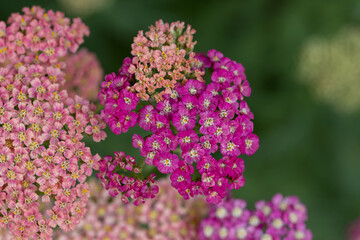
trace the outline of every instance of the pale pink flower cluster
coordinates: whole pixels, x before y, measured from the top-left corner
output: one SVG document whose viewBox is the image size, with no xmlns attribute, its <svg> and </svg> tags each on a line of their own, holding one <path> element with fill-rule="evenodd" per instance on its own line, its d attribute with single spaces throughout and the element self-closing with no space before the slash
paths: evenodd
<svg viewBox="0 0 360 240">
<path fill-rule="evenodd" d="M 100 191 L 100 185 L 95 183 L 91 184 L 92 200 L 89 201 L 89 211 L 79 225 L 76 230 L 65 234 L 60 232 L 55 234 L 59 240 L 138 240 L 148 240 L 152 239 L 161 240 L 187 240 L 198 239 L 197 234 L 197 227 L 201 219 L 208 211 L 207 205 L 205 199 L 197 198 L 189 200 L 184 200 L 171 186 L 168 179 L 159 181 L 160 192 L 157 198 L 146 201 L 143 205 L 137 206 L 130 204 L 125 204 L 118 198 L 112 198 L 105 189 Z M 98 189 L 93 192 L 93 188 Z"/>
<path fill-rule="evenodd" d="M 138 97 L 143 100 L 154 99 L 158 101 L 163 99 L 163 94 L 170 94 L 178 82 L 183 84 L 189 79 L 196 79 L 203 82 L 204 71 L 200 69 L 194 69 L 192 68 L 197 62 L 193 48 L 196 43 L 193 40 L 193 35 L 196 31 L 189 25 L 185 26 L 184 22 L 177 21 L 170 24 L 159 20 L 154 26 L 150 26 L 148 32 L 139 31 L 133 42 L 131 54 L 133 55 L 132 62 L 129 68 L 129 73 L 134 74 L 134 79 L 135 83 L 130 87 L 131 91 L 136 92 Z"/>
<path fill-rule="evenodd" d="M 12 239 L 12 235 L 10 234 L 11 233 L 5 230 L 0 230 L 0 239 L 3 240 L 10 240 Z"/>
<path fill-rule="evenodd" d="M 94 53 L 90 52 L 87 49 L 83 48 L 78 52 L 74 54 L 70 54 L 66 55 L 64 61 L 66 65 L 66 69 L 65 75 L 66 81 L 64 87 L 68 92 L 69 96 L 74 97 L 76 94 L 86 99 L 93 100 L 97 100 L 98 89 L 102 80 L 103 76 L 103 70 L 101 66 L 99 61 Z"/>
<path fill-rule="evenodd" d="M 80 19 L 69 20 L 60 12 L 47 11 L 37 6 L 23 9 L 24 14 L 13 13 L 6 23 L 0 21 L 0 230 L 11 232 L 15 239 L 52 239 L 52 228 L 59 228 L 67 231 L 74 229 L 86 212 L 86 205 L 89 195 L 88 185 L 85 181 L 98 166 L 99 155 L 93 156 L 90 150 L 83 141 L 83 134 L 91 135 L 94 141 L 104 140 L 106 134 L 102 130 L 105 126 L 99 115 L 95 114 L 96 106 L 77 96 L 73 99 L 69 97 L 66 90 L 61 90 L 65 81 L 66 65 L 59 60 L 70 52 L 75 52 L 88 34 L 89 30 Z"/>
</svg>

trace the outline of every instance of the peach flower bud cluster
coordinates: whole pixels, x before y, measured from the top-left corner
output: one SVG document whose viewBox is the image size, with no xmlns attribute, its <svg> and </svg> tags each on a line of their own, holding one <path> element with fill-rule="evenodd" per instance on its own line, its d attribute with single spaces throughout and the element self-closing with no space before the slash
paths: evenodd
<svg viewBox="0 0 360 240">
<path fill-rule="evenodd" d="M 139 31 L 133 42 L 131 54 L 133 55 L 132 62 L 128 72 L 135 75 L 131 80 L 131 91 L 136 92 L 138 97 L 142 100 L 149 100 L 149 98 L 157 101 L 162 100 L 164 94 L 170 94 L 178 82 L 183 84 L 190 78 L 203 82 L 204 71 L 200 69 L 193 69 L 197 61 L 195 55 L 192 51 L 196 43 L 193 39 L 193 35 L 196 31 L 189 25 L 185 26 L 184 22 L 177 21 L 170 24 L 159 20 L 154 26 L 150 26 L 148 32 Z"/>
</svg>

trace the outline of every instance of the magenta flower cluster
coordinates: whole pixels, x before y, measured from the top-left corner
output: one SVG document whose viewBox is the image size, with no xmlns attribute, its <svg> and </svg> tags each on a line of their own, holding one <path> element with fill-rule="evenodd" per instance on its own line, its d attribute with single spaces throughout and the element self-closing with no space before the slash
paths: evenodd
<svg viewBox="0 0 360 240">
<path fill-rule="evenodd" d="M 225 197 L 227 190 L 238 189 L 243 186 L 245 181 L 242 174 L 244 170 L 244 161 L 238 155 L 252 155 L 259 147 L 259 139 L 253 132 L 253 114 L 250 110 L 244 98 L 250 96 L 251 91 L 242 65 L 226 57 L 220 52 L 216 50 L 211 50 L 206 54 L 201 53 L 194 56 L 196 60 L 190 67 L 195 77 L 195 72 L 205 73 L 206 68 L 211 74 L 208 85 L 202 80 L 192 79 L 177 81 L 172 88 L 164 90 L 163 100 L 157 102 L 156 98 L 144 99 L 139 99 L 138 94 L 132 90 L 137 83 L 136 76 L 130 70 L 138 60 L 126 58 L 118 74 L 112 73 L 106 76 L 99 94 L 99 100 L 104 106 L 101 115 L 112 131 L 116 134 L 121 134 L 137 124 L 144 130 L 150 132 L 145 137 L 135 134 L 132 139 L 134 147 L 139 149 L 146 164 L 154 166 L 163 174 L 171 174 L 171 183 L 185 199 L 198 195 L 206 195 L 209 203 L 219 203 Z M 98 176 L 104 183 L 107 189 L 111 189 L 114 194 L 123 193 L 128 197 L 130 190 L 135 197 L 152 197 L 152 195 L 144 192 L 151 188 L 146 188 L 145 184 L 135 187 L 141 180 L 133 180 L 128 184 L 128 178 L 119 173 L 115 175 L 117 160 L 115 164 L 109 164 L 108 157 L 103 160 L 102 164 L 104 171 Z M 181 31 L 175 33 L 158 23 L 155 27 L 150 27 L 151 31 L 159 36 L 168 35 L 175 37 L 181 35 Z M 182 44 L 173 39 L 175 46 L 179 49 L 185 48 Z M 172 78 L 171 72 L 168 71 L 161 81 Z M 158 56 L 159 60 L 154 56 L 153 61 L 158 62 L 163 60 L 162 56 Z M 214 154 L 223 155 L 219 160 L 215 159 Z M 151 63 L 143 64 L 143 69 L 150 67 Z M 160 41 L 156 46 L 162 46 Z M 170 52 L 167 58 L 171 57 Z"/>
<path fill-rule="evenodd" d="M 77 96 L 73 99 L 69 97 L 66 90 L 62 90 L 63 85 L 67 80 L 65 76 L 66 66 L 60 59 L 71 53 L 75 53 L 89 31 L 80 19 L 69 20 L 60 12 L 46 11 L 39 7 L 23 8 L 23 14 L 16 13 L 12 14 L 7 23 L 0 21 L 0 191 L 0 228 L 7 228 L 16 239 L 52 239 L 52 229 L 58 227 L 66 231 L 74 229 L 86 212 L 86 203 L 89 195 L 88 186 L 85 182 L 86 177 L 92 175 L 92 170 L 98 167 L 99 155 L 93 156 L 90 150 L 83 141 L 83 134 L 91 135 L 94 141 L 101 141 L 107 136 L 102 130 L 106 125 L 99 115 L 95 114 L 96 106 Z"/>
<path fill-rule="evenodd" d="M 203 219 L 199 227 L 199 236 L 200 240 L 312 240 L 312 232 L 306 228 L 305 222 L 307 218 L 306 206 L 299 202 L 298 198 L 294 196 L 284 198 L 280 193 L 273 197 L 271 201 L 260 201 L 256 203 L 256 210 L 250 210 L 246 208 L 246 202 L 240 199 L 229 199 L 216 206 L 211 209 L 208 218 Z"/>
</svg>

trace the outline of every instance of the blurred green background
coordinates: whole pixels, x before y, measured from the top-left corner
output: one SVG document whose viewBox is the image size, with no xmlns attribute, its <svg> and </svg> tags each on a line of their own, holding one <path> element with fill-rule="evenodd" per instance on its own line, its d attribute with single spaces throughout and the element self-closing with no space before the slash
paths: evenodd
<svg viewBox="0 0 360 240">
<path fill-rule="evenodd" d="M 125 57 L 130 55 L 130 45 L 138 30 L 146 30 L 148 26 L 160 18 L 168 22 L 180 20 L 192 25 L 197 31 L 195 38 L 198 42 L 194 51 L 206 51 L 213 48 L 220 50 L 227 56 L 243 64 L 253 92 L 247 102 L 255 115 L 255 133 L 260 137 L 260 148 L 256 154 L 246 158 L 246 186 L 233 194 L 248 201 L 251 208 L 258 199 L 269 199 L 277 192 L 287 195 L 298 195 L 308 208 L 308 227 L 313 231 L 314 239 L 338 240 L 345 239 L 346 228 L 350 222 L 360 216 L 360 104 L 347 111 L 341 111 L 343 104 L 341 96 L 336 101 L 337 107 L 316 96 L 317 79 L 304 83 L 301 78 L 307 77 L 299 72 L 303 47 L 315 36 L 319 36 L 324 40 L 331 39 L 349 25 L 358 29 L 360 18 L 360 2 L 353 0 L 321 0 L 271 1 L 267 0 L 245 1 L 172 1 L 162 0 L 140 1 L 90 0 L 73 0 L 45 1 L 17 0 L 3 2 L 0 11 L 1 20 L 6 20 L 12 12 L 20 12 L 23 6 L 40 5 L 47 9 L 61 10 L 71 17 L 81 16 L 92 32 L 86 40 L 84 46 L 96 53 L 106 73 L 117 71 Z M 127 140 L 136 129 L 121 137 L 110 134 L 106 142 L 92 145 L 93 151 L 102 154 L 110 154 L 115 150 L 127 150 L 131 145 Z M 336 80 L 334 87 L 349 84 L 346 78 L 350 76 L 351 72 L 334 80 L 326 82 L 325 86 L 332 86 Z M 325 60 L 322 66 L 327 72 L 337 71 L 337 68 L 328 68 Z M 360 68 L 360 51 L 354 64 Z M 313 69 L 305 64 L 309 71 L 317 71 L 318 67 Z M 355 90 L 360 95 L 360 88 Z M 357 86 L 348 85 L 350 89 Z M 355 77 L 359 82 L 360 76 Z"/>
</svg>

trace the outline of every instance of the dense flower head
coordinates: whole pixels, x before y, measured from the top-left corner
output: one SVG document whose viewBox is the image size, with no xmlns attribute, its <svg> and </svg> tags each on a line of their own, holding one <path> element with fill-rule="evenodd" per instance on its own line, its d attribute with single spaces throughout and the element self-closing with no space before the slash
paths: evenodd
<svg viewBox="0 0 360 240">
<path fill-rule="evenodd" d="M 16 13 L 12 14 L 7 23 L 0 22 L 0 164 L 0 223 L 0 228 L 5 228 L 17 239 L 51 239 L 53 228 L 58 227 L 66 231 L 73 229 L 86 212 L 86 204 L 89 192 L 86 177 L 92 175 L 92 170 L 98 168 L 99 155 L 93 156 L 90 150 L 83 141 L 84 133 L 92 137 L 94 141 L 101 141 L 107 136 L 102 130 L 106 125 L 95 111 L 97 107 L 79 96 L 70 99 L 63 85 L 67 80 L 65 75 L 66 65 L 60 60 L 70 53 L 75 53 L 89 31 L 80 19 L 69 20 L 60 12 L 47 11 L 37 6 L 23 9 L 24 14 Z"/>
<path fill-rule="evenodd" d="M 132 90 L 135 85 L 133 67 L 134 62 L 142 61 L 139 57 L 125 58 L 118 74 L 112 73 L 107 75 L 101 85 L 101 90 L 98 96 L 100 101 L 104 106 L 101 115 L 112 131 L 116 134 L 121 134 L 137 124 L 141 128 L 149 133 L 144 137 L 137 134 L 133 135 L 133 146 L 139 149 L 145 163 L 154 166 L 163 174 L 170 174 L 171 183 L 185 199 L 198 195 L 206 195 L 208 201 L 215 204 L 221 202 L 228 190 L 241 188 L 245 182 L 243 175 L 244 167 L 244 162 L 240 155 L 251 155 L 256 152 L 259 146 L 258 138 L 253 132 L 253 120 L 254 116 L 245 100 L 252 93 L 242 65 L 226 57 L 220 52 L 216 50 L 210 50 L 207 54 L 197 53 L 193 56 L 197 61 L 190 65 L 191 74 L 196 75 L 198 71 L 204 73 L 206 69 L 210 74 L 208 85 L 201 79 L 190 78 L 185 81 L 176 82 L 162 95 L 163 99 L 157 102 L 152 99 L 147 100 Z M 147 38 L 141 35 L 136 38 L 135 45 L 142 46 L 149 43 L 154 48 L 166 42 L 166 34 L 160 32 L 172 26 L 177 30 L 179 23 L 165 24 L 158 20 L 156 27 L 151 27 L 150 35 L 144 34 L 158 40 L 149 42 Z M 101 174 L 100 177 L 108 189 L 117 184 L 119 194 L 127 192 L 120 183 L 110 184 L 116 167 L 112 167 L 109 174 Z M 192 49 L 193 43 L 184 41 L 186 48 Z M 154 62 L 163 61 L 162 55 L 153 58 Z M 167 74 L 171 76 L 175 71 L 172 67 Z M 108 161 L 104 159 L 102 166 L 107 167 Z M 144 193 L 136 191 L 135 197 Z M 153 34 L 153 29 L 157 29 L 158 35 Z M 154 85 L 148 79 L 144 82 Z M 118 176 L 126 176 L 123 171 Z M 142 164 L 141 160 L 137 162 L 138 166 Z M 214 158 L 221 155 L 220 159 Z"/>
<path fill-rule="evenodd" d="M 144 204 L 139 206 L 123 204 L 119 198 L 113 199 L 110 195 L 97 184 L 90 183 L 91 191 L 94 187 L 98 190 L 92 191 L 91 199 L 88 203 L 89 210 L 85 217 L 74 231 L 68 233 L 56 232 L 57 240 L 100 240 L 104 239 L 133 240 L 137 239 L 140 240 L 160 239 L 173 240 L 193 240 L 198 239 L 197 234 L 197 227 L 202 217 L 206 214 L 208 210 L 206 202 L 201 198 L 192 199 L 191 201 L 185 201 L 179 195 L 171 186 L 168 180 L 159 180 L 159 194 L 157 198 L 148 201 Z"/>
<path fill-rule="evenodd" d="M 312 232 L 306 228 L 305 222 L 307 219 L 307 213 L 306 208 L 299 200 L 296 196 L 284 197 L 280 194 L 276 194 L 270 201 L 257 201 L 255 210 L 250 210 L 246 208 L 246 201 L 239 199 L 229 199 L 211 208 L 208 217 L 203 219 L 199 227 L 199 236 L 200 240 L 278 240 L 312 240 Z"/>
<path fill-rule="evenodd" d="M 68 91 L 68 95 L 72 97 L 78 95 L 86 99 L 93 100 L 97 100 L 98 88 L 103 77 L 103 70 L 101 66 L 99 61 L 94 53 L 90 52 L 85 48 L 81 48 L 77 53 L 73 54 L 68 54 L 63 61 L 65 62 L 66 66 L 65 78 L 67 79 L 64 88 Z"/>
</svg>

